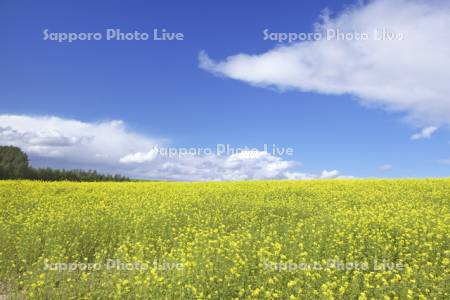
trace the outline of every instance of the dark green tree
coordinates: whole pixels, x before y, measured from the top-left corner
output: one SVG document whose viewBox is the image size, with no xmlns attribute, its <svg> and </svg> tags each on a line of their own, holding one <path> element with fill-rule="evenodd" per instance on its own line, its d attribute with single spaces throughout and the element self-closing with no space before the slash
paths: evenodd
<svg viewBox="0 0 450 300">
<path fill-rule="evenodd" d="M 82 170 L 71 170 L 44 168 L 34 168 L 30 167 L 27 155 L 20 148 L 12 146 L 0 146 L 0 179 L 25 179 L 51 181 L 60 181 L 64 180 L 71 181 L 129 181 L 130 179 L 124 176 L 116 175 L 101 174 L 94 170 L 90 170 L 86 171 Z"/>
<path fill-rule="evenodd" d="M 26 178 L 28 174 L 29 167 L 29 163 L 28 159 L 27 154 L 23 152 L 20 148 L 13 146 L 0 146 L 0 179 L 13 179 Z"/>
</svg>

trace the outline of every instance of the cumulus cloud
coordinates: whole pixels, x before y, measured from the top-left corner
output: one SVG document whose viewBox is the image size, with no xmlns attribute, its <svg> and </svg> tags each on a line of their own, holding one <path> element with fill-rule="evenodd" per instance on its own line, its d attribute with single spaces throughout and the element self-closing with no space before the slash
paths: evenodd
<svg viewBox="0 0 450 300">
<path fill-rule="evenodd" d="M 335 178 L 339 176 L 339 171 L 335 170 L 330 170 L 332 171 L 323 170 L 320 176 L 320 177 L 326 179 Z"/>
<path fill-rule="evenodd" d="M 144 149 L 148 149 L 162 141 L 132 132 L 129 132 L 123 122 L 118 120 L 90 123 L 50 116 L 0 115 L 0 145 L 14 145 L 20 147 L 30 155 L 31 159 L 44 158 L 38 161 L 48 161 L 55 165 L 59 163 L 67 167 L 102 166 L 115 166 L 121 157 L 128 153 Z"/>
<path fill-rule="evenodd" d="M 141 152 L 139 152 L 128 154 L 118 160 L 122 163 L 141 163 L 153 161 L 157 156 L 158 154 L 158 150 L 154 149 L 149 150 L 151 151 L 145 153 Z"/>
<path fill-rule="evenodd" d="M 428 139 L 436 132 L 438 128 L 434 126 L 427 126 L 429 127 L 424 127 L 421 131 L 412 135 L 411 138 L 413 140 Z"/>
<path fill-rule="evenodd" d="M 315 32 L 323 33 L 327 30 L 367 33 L 371 36 L 368 40 L 321 39 L 281 45 L 261 54 L 237 54 L 218 62 L 213 60 L 203 51 L 199 56 L 199 66 L 215 74 L 246 82 L 255 86 L 275 87 L 281 90 L 295 89 L 302 91 L 312 91 L 324 94 L 350 94 L 356 96 L 363 105 L 376 106 L 392 111 L 403 112 L 408 120 L 422 126 L 429 124 L 450 124 L 450 86 L 447 81 L 450 76 L 450 61 L 447 56 L 450 51 L 450 42 L 448 30 L 450 26 L 450 2 L 442 0 L 425 1 L 415 0 L 380 0 L 353 7 L 334 17 L 324 14 L 320 23 L 315 25 Z M 374 30 L 384 28 L 394 33 L 403 35 L 403 39 L 379 41 L 374 38 Z"/>
<path fill-rule="evenodd" d="M 280 157 L 274 156 L 264 151 L 252 151 L 251 154 L 244 151 L 227 156 L 213 154 L 205 155 L 184 155 L 173 157 L 158 154 L 155 159 L 139 163 L 132 161 L 128 163 L 134 167 L 135 172 L 146 178 L 156 178 L 182 180 L 192 180 L 196 181 L 207 180 L 215 181 L 220 180 L 229 180 L 284 179 L 286 178 L 285 172 L 295 166 L 296 162 L 284 160 Z M 129 157 L 133 156 L 132 153 Z"/>
<path fill-rule="evenodd" d="M 265 151 L 243 151 L 229 155 L 207 154 L 182 155 L 172 156 L 160 149 L 166 145 L 166 140 L 151 137 L 130 131 L 123 122 L 118 120 L 90 123 L 50 116 L 0 115 L 0 145 L 14 145 L 20 147 L 30 155 L 32 165 L 62 168 L 91 168 L 110 173 L 119 173 L 136 178 L 166 180 L 198 181 L 211 180 L 293 179 L 341 178 L 337 170 L 325 171 L 318 175 L 308 174 L 303 176 L 293 170 L 299 163 L 272 155 Z"/>
</svg>

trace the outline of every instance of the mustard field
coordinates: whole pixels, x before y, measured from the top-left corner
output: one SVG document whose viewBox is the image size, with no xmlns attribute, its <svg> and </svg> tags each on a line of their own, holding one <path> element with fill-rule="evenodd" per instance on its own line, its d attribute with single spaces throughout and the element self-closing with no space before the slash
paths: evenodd
<svg viewBox="0 0 450 300">
<path fill-rule="evenodd" d="M 351 180 L 273 181 L 198 183 L 164 183 L 144 182 L 122 183 L 88 183 L 12 181 L 0 181 L 0 299 L 89 299 L 450 299 L 450 257 L 449 242 L 450 222 L 450 179 L 433 179 L 429 180 Z"/>
</svg>

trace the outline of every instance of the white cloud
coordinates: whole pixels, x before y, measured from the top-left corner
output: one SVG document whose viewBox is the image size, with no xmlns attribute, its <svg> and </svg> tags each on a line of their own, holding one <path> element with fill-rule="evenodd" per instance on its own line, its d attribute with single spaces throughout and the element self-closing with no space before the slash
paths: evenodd
<svg viewBox="0 0 450 300">
<path fill-rule="evenodd" d="M 321 172 L 320 178 L 328 179 L 331 178 L 337 178 L 339 176 L 339 172 L 336 170 L 329 171 L 325 170 Z"/>
<path fill-rule="evenodd" d="M 429 127 L 424 127 L 421 131 L 412 135 L 411 138 L 412 140 L 427 139 L 431 138 L 432 135 L 436 132 L 438 128 L 434 126 L 427 126 Z"/>
<path fill-rule="evenodd" d="M 50 116 L 0 115 L 0 144 L 7 144 L 19 146 L 33 158 L 46 158 L 46 161 L 59 162 L 67 166 L 76 166 L 80 167 L 87 166 L 115 166 L 119 159 L 128 153 L 137 151 L 141 149 L 149 149 L 162 141 L 128 131 L 123 122 L 118 120 L 94 123 L 90 123 Z"/>
<path fill-rule="evenodd" d="M 192 180 L 196 181 L 209 180 L 214 181 L 218 180 L 283 179 L 287 178 L 285 172 L 293 167 L 297 164 L 292 161 L 288 161 L 270 154 L 264 151 L 253 151 L 250 153 L 242 152 L 226 156 L 212 154 L 206 155 L 182 155 L 174 157 L 158 154 L 150 160 L 145 160 L 129 159 L 125 162 L 125 158 L 143 157 L 141 153 L 132 153 L 125 156 L 122 160 L 123 163 L 128 163 L 133 169 L 135 173 L 142 177 L 149 178 L 169 179 L 178 180 Z"/>
<path fill-rule="evenodd" d="M 390 164 L 384 164 L 382 165 L 377 168 L 381 171 L 389 171 L 394 167 Z"/>
<path fill-rule="evenodd" d="M 337 170 L 325 171 L 318 175 L 308 174 L 303 176 L 293 170 L 299 163 L 274 156 L 264 151 L 244 151 L 226 156 L 213 154 L 172 156 L 161 154 L 158 149 L 166 144 L 165 140 L 150 137 L 130 131 L 122 121 L 109 121 L 93 123 L 48 116 L 0 115 L 0 145 L 14 145 L 20 147 L 29 154 L 32 164 L 36 166 L 47 166 L 61 168 L 87 168 L 96 169 L 102 172 L 117 173 L 137 178 L 152 179 L 193 181 L 216 180 L 284 179 L 297 179 L 342 178 Z"/>
<path fill-rule="evenodd" d="M 287 179 L 292 180 L 304 180 L 317 179 L 317 175 L 305 173 L 299 172 L 286 172 L 285 174 Z"/>
<path fill-rule="evenodd" d="M 150 151 L 145 153 L 141 152 L 138 152 L 126 155 L 118 160 L 122 163 L 138 163 L 149 162 L 153 160 L 157 157 L 158 153 L 158 149 L 151 149 Z"/>
<path fill-rule="evenodd" d="M 294 44 L 282 45 L 261 54 L 239 54 L 231 56 L 220 62 L 214 62 L 204 51 L 199 54 L 199 66 L 215 74 L 246 82 L 255 86 L 275 87 L 281 90 L 294 89 L 302 91 L 313 91 L 324 94 L 350 94 L 358 97 L 362 104 L 379 106 L 391 111 L 406 112 L 407 119 L 419 125 L 434 124 L 450 124 L 450 86 L 447 81 L 450 76 L 450 61 L 447 56 L 450 51 L 450 41 L 448 31 L 450 27 L 450 2 L 442 0 L 425 1 L 413 0 L 377 0 L 365 5 L 359 5 L 343 12 L 335 18 L 325 15 L 320 24 L 316 24 L 316 31 L 321 32 L 327 28 L 338 29 L 342 32 L 365 32 L 373 35 L 374 28 L 384 28 L 403 35 L 403 40 L 387 41 L 377 41 L 372 38 L 366 41 L 330 40 L 305 41 Z"/>
</svg>

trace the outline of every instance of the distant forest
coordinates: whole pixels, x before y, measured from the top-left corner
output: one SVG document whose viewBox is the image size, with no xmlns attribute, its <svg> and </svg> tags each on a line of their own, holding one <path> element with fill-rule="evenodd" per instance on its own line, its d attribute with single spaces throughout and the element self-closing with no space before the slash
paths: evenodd
<svg viewBox="0 0 450 300">
<path fill-rule="evenodd" d="M 127 181 L 131 180 L 127 177 L 119 175 L 111 175 L 101 174 L 94 170 L 70 170 L 46 168 L 34 168 L 30 166 L 27 154 L 17 147 L 13 146 L 0 146 L 0 180 L 11 179 L 24 179 L 50 181 L 91 181 L 89 182 L 98 181 Z"/>
</svg>

